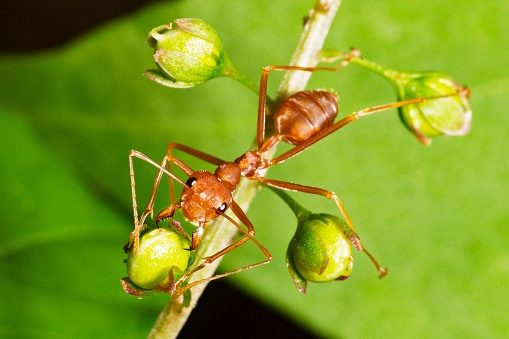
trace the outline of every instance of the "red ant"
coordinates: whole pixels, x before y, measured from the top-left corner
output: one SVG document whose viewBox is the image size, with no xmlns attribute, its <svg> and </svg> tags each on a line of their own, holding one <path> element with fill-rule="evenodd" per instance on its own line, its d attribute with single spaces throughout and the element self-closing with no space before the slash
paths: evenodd
<svg viewBox="0 0 509 339">
<path fill-rule="evenodd" d="M 160 165 L 134 149 L 129 156 L 135 227 L 130 236 L 129 248 L 131 245 L 135 254 L 138 250 L 140 232 L 147 216 L 153 212 L 154 201 L 163 173 L 169 175 L 172 203 L 155 217 L 156 224 L 163 220 L 171 218 L 176 210 L 180 208 L 184 217 L 191 222 L 199 225 L 190 238 L 182 228 L 174 226 L 176 230 L 191 241 L 190 251 L 198 247 L 205 230 L 207 223 L 221 215 L 226 218 L 243 233 L 242 238 L 214 254 L 203 259 L 202 263 L 188 272 L 175 283 L 173 298 L 177 297 L 195 285 L 259 266 L 270 262 L 272 257 L 269 251 L 254 238 L 255 230 L 249 219 L 232 197 L 241 177 L 257 181 L 278 189 L 319 195 L 334 200 L 342 215 L 355 234 L 355 229 L 341 201 L 334 192 L 319 188 L 266 178 L 260 174 L 260 171 L 287 160 L 339 129 L 363 116 L 393 108 L 459 94 L 457 93 L 429 98 L 419 98 L 370 107 L 353 113 L 334 123 L 338 110 L 337 94 L 322 90 L 307 90 L 296 93 L 285 99 L 276 109 L 273 117 L 275 134 L 265 139 L 265 121 L 267 113 L 267 82 L 270 71 L 303 71 L 312 72 L 320 70 L 335 71 L 346 66 L 351 59 L 360 55 L 359 51 L 354 50 L 344 55 L 342 62 L 335 67 L 268 66 L 263 68 L 260 84 L 256 141 L 257 149 L 245 153 L 233 161 L 229 162 L 182 144 L 171 142 L 167 144 L 167 154 Z M 179 289 L 180 285 L 191 275 L 251 239 L 265 255 L 266 260 L 194 282 Z M 133 163 L 133 157 L 144 160 L 159 169 L 147 207 L 138 220 Z M 218 166 L 214 173 L 203 170 L 195 171 L 171 153 L 174 149 L 179 150 L 213 165 Z M 267 159 L 262 156 L 281 141 L 294 145 L 291 149 L 272 159 Z M 360 250 L 364 250 L 371 260 L 382 277 L 387 273 L 386 269 L 380 266 L 371 254 L 365 250 L 356 234 L 350 241 Z M 188 177 L 185 182 L 165 168 L 168 162 L 176 165 L 185 172 Z M 179 200 L 176 203 L 172 179 L 184 186 Z M 247 229 L 243 228 L 240 224 L 225 213 L 228 207 Z"/>
</svg>

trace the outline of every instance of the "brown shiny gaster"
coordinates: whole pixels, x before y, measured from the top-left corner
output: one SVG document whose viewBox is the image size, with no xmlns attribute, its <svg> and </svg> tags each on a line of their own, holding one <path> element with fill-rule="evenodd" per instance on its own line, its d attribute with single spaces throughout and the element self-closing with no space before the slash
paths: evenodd
<svg viewBox="0 0 509 339">
<path fill-rule="evenodd" d="M 290 144 L 296 145 L 308 139 L 322 130 L 332 125 L 338 113 L 338 99 L 335 93 L 319 90 L 312 90 L 308 91 L 301 91 L 287 98 L 278 108 L 274 115 L 275 130 L 282 140 Z"/>
</svg>

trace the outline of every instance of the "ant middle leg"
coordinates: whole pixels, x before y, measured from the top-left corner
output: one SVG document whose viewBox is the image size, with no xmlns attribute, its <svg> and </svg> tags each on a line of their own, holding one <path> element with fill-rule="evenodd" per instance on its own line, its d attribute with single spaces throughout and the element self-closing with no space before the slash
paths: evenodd
<svg viewBox="0 0 509 339">
<path fill-rule="evenodd" d="M 322 196 L 332 200 L 335 202 L 342 215 L 350 228 L 355 232 L 355 228 L 343 204 L 339 198 L 334 192 L 319 188 L 311 186 L 304 185 L 283 181 L 271 179 L 263 177 L 259 177 L 258 180 L 263 183 L 269 186 L 279 189 L 289 191 L 299 192 L 313 194 Z M 353 238 L 352 244 L 357 241 Z M 360 251 L 362 247 L 358 247 Z"/>
<path fill-rule="evenodd" d="M 380 278 L 384 277 L 387 273 L 387 269 L 381 266 L 375 258 L 365 249 L 356 233 L 355 229 L 352 222 L 341 201 L 334 192 L 310 186 L 303 185 L 282 181 L 260 177 L 257 179 L 267 185 L 282 190 L 299 192 L 320 195 L 332 200 L 335 202 L 346 222 L 352 231 L 348 236 L 349 241 L 360 251 L 363 251 L 369 258 L 379 273 Z"/>
</svg>

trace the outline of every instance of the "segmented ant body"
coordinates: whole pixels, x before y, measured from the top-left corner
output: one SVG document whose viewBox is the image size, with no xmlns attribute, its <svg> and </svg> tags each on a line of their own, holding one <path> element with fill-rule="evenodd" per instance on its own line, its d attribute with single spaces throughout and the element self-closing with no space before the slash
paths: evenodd
<svg viewBox="0 0 509 339">
<path fill-rule="evenodd" d="M 172 197 L 174 196 L 173 179 L 183 186 L 181 197 L 155 216 L 156 223 L 172 217 L 175 211 L 180 208 L 184 217 L 189 221 L 199 226 L 192 234 L 190 251 L 198 247 L 208 222 L 220 216 L 225 217 L 244 234 L 240 239 L 218 252 L 203 259 L 202 263 L 185 274 L 175 285 L 174 299 L 195 285 L 268 263 L 272 258 L 270 252 L 254 238 L 255 230 L 249 219 L 232 197 L 241 177 L 260 182 L 278 189 L 307 193 L 323 196 L 334 201 L 351 229 L 355 229 L 341 201 L 334 192 L 319 188 L 266 178 L 259 172 L 298 154 L 335 131 L 365 115 L 410 104 L 415 104 L 436 98 L 419 98 L 372 107 L 353 113 L 334 123 L 338 110 L 337 96 L 331 92 L 320 90 L 309 90 L 298 92 L 285 99 L 273 113 L 275 135 L 265 138 L 265 123 L 267 111 L 267 100 L 266 96 L 268 75 L 272 71 L 303 71 L 312 72 L 320 70 L 335 71 L 347 65 L 352 58 L 359 56 L 359 51 L 353 50 L 345 55 L 341 63 L 334 67 L 268 66 L 263 68 L 260 87 L 256 141 L 257 139 L 257 150 L 247 152 L 233 161 L 229 162 L 182 144 L 170 142 L 167 147 L 167 154 L 160 165 L 138 151 L 131 151 L 129 158 L 130 164 L 135 228 L 131 235 L 130 245 L 137 253 L 140 231 L 147 216 L 152 213 L 155 198 L 163 173 L 169 176 Z M 192 274 L 249 240 L 253 241 L 267 258 L 263 261 L 242 267 L 238 269 L 197 281 L 179 289 L 181 284 Z M 133 157 L 147 161 L 159 169 L 148 205 L 138 220 L 134 176 Z M 173 154 L 173 150 L 178 150 L 214 165 L 218 166 L 214 173 L 202 170 L 196 172 Z M 294 145 L 294 147 L 272 159 L 263 158 L 265 154 L 281 141 Z M 354 234 L 350 240 L 359 250 L 364 250 L 383 277 L 386 272 L 369 253 L 365 251 L 358 237 Z M 173 164 L 184 171 L 188 178 L 185 182 L 180 179 L 166 167 Z M 224 213 L 229 207 L 240 223 Z M 182 228 L 176 230 L 188 237 Z"/>
</svg>

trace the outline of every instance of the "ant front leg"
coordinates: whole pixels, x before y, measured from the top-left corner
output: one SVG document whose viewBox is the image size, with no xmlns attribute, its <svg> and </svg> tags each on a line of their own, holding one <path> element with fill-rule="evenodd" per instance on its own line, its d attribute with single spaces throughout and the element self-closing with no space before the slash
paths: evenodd
<svg viewBox="0 0 509 339">
<path fill-rule="evenodd" d="M 138 151 L 132 150 L 129 155 L 129 160 L 131 184 L 133 208 L 134 222 L 135 226 L 133 231 L 130 234 L 130 239 L 128 244 L 126 245 L 125 250 L 128 251 L 132 247 L 135 254 L 137 254 L 139 247 L 139 240 L 140 232 L 144 225 L 145 220 L 148 215 L 153 213 L 153 206 L 163 172 L 159 170 L 155 180 L 148 204 L 138 220 L 138 215 L 135 184 L 135 178 L 133 160 L 134 157 L 144 160 L 158 167 L 164 168 L 166 164 L 166 156 L 160 165 Z"/>
<path fill-rule="evenodd" d="M 144 226 L 145 219 L 149 214 L 153 215 L 153 209 L 155 200 L 163 173 L 167 175 L 174 180 L 176 180 L 181 184 L 185 186 L 186 184 L 165 168 L 169 157 L 164 158 L 160 165 L 142 153 L 134 150 L 132 150 L 129 155 L 130 174 L 131 182 L 133 209 L 135 228 L 131 233 L 129 242 L 123 250 L 128 251 L 132 246 L 134 254 L 137 254 L 139 247 L 139 240 L 140 232 Z M 133 156 L 147 162 L 159 169 L 155 179 L 150 198 L 145 209 L 139 218 L 138 217 L 135 183 L 135 178 L 133 162 Z M 176 163 L 179 167 L 183 164 L 178 158 L 172 158 L 171 161 Z M 166 209 L 172 209 L 174 210 L 180 206 L 177 204 L 173 204 Z M 164 219 L 158 215 L 160 219 L 155 221 L 158 221 Z"/>
</svg>

